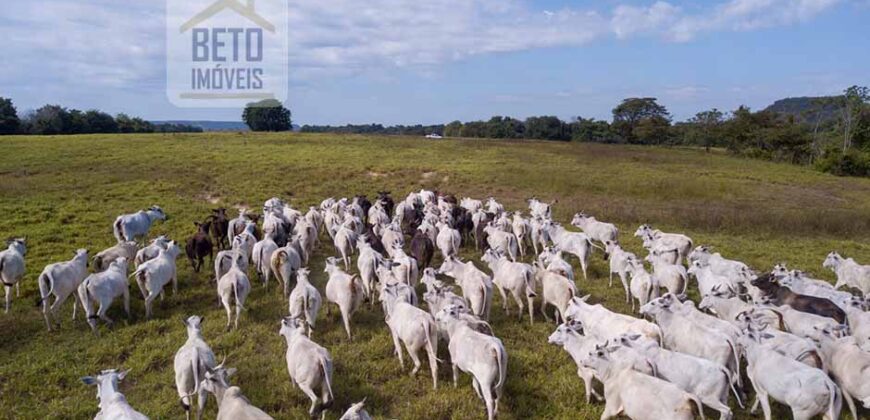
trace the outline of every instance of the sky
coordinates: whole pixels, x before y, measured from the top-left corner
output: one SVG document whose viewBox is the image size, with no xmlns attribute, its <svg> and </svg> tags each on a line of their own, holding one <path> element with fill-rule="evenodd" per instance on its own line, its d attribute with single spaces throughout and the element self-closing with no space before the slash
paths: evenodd
<svg viewBox="0 0 870 420">
<path fill-rule="evenodd" d="M 870 0 L 714 0 L 708 1 L 572 0 L 290 0 L 289 5 L 289 98 L 286 103 L 296 124 L 344 124 L 348 123 L 427 124 L 486 119 L 495 114 L 523 118 L 534 115 L 610 119 L 612 108 L 626 97 L 654 96 L 670 110 L 675 120 L 683 120 L 704 109 L 732 110 L 742 104 L 758 110 L 783 97 L 837 94 L 850 85 L 870 85 Z M 0 97 L 11 97 L 21 112 L 49 103 L 80 109 L 100 109 L 114 114 L 122 112 L 152 120 L 240 120 L 241 109 L 177 109 L 166 97 L 166 0 L 7 0 L 0 3 Z"/>
</svg>

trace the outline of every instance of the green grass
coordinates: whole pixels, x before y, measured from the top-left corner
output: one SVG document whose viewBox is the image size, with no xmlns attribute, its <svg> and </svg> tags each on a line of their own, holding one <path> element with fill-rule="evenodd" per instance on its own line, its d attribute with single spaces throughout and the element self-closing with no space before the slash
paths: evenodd
<svg viewBox="0 0 870 420">
<path fill-rule="evenodd" d="M 77 379 L 105 368 L 133 368 L 122 388 L 131 404 L 153 418 L 178 418 L 183 415 L 174 388 L 172 357 L 186 337 L 180 319 L 194 313 L 206 316 L 205 336 L 217 354 L 228 356 L 228 365 L 240 368 L 235 382 L 254 403 L 277 418 L 307 418 L 308 399 L 290 384 L 284 360 L 285 346 L 277 325 L 287 306 L 274 283 L 270 289 L 254 288 L 238 331 L 224 332 L 225 314 L 216 304 L 215 290 L 205 273 L 195 276 L 184 258 L 179 260 L 180 294 L 155 305 L 155 319 L 144 321 L 142 301 L 133 287 L 133 321 L 126 325 L 119 301 L 109 315 L 119 321 L 115 329 L 95 338 L 81 319 L 70 323 L 71 303 L 65 304 L 62 330 L 49 334 L 34 303 L 39 291 L 35 280 L 45 263 L 68 259 L 81 246 L 96 252 L 113 244 L 111 223 L 117 215 L 159 203 L 172 218 L 151 231 L 184 241 L 194 231 L 193 222 L 206 216 L 212 207 L 246 205 L 257 208 L 270 196 L 288 197 L 302 210 L 328 196 L 338 197 L 389 189 L 398 197 L 421 187 L 472 197 L 496 196 L 510 209 L 525 209 L 525 198 L 559 199 L 554 216 L 566 224 L 573 212 L 584 210 L 620 226 L 624 243 L 639 252 L 640 242 L 631 236 L 638 224 L 649 222 L 662 229 L 683 232 L 727 255 L 763 270 L 782 260 L 830 280 L 833 275 L 820 267 L 826 253 L 834 249 L 862 261 L 870 261 L 870 180 L 833 177 L 795 166 L 740 159 L 695 150 L 517 141 L 454 140 L 428 141 L 412 138 L 284 134 L 199 134 L 49 137 L 9 137 L 0 139 L 0 236 L 28 235 L 27 274 L 9 315 L 1 315 L 0 412 L 9 418 L 89 418 L 98 410 L 93 390 Z M 399 369 L 381 311 L 365 308 L 354 317 L 355 342 L 347 343 L 336 310 L 328 317 L 323 310 L 314 339 L 330 350 L 335 362 L 334 387 L 338 402 L 328 417 L 335 418 L 351 403 L 366 397 L 368 410 L 378 418 L 424 419 L 483 419 L 483 404 L 477 400 L 466 375 L 457 390 L 449 386 L 449 368 L 441 366 L 439 390 L 433 391 L 425 373 L 412 378 Z M 573 363 L 562 350 L 545 343 L 554 326 L 539 321 L 532 326 L 504 316 L 497 297 L 492 323 L 509 354 L 508 378 L 500 419 L 598 418 L 602 404 L 586 405 Z M 615 310 L 626 311 L 621 290 L 606 288 L 607 266 L 597 251 L 593 256 L 589 281 L 579 280 L 579 289 Z M 315 285 L 324 286 L 323 259 L 333 251 L 330 247 L 320 249 L 311 267 Z M 213 418 L 216 406 L 211 399 L 206 417 Z M 778 406 L 776 417 L 788 417 L 787 411 Z M 738 411 L 737 419 L 750 418 L 746 411 Z M 467 249 L 464 257 L 477 258 Z"/>
</svg>

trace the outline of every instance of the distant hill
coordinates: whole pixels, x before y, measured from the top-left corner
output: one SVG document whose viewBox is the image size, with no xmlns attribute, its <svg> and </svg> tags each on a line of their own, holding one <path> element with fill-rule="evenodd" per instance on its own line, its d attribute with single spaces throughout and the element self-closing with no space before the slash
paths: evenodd
<svg viewBox="0 0 870 420">
<path fill-rule="evenodd" d="M 155 124 L 179 124 L 188 125 L 201 128 L 205 131 L 240 131 L 244 132 L 249 131 L 248 125 L 240 121 L 237 122 L 233 121 L 200 121 L 178 120 L 172 120 L 170 121 L 150 121 Z"/>
<path fill-rule="evenodd" d="M 826 97 L 797 97 L 778 100 L 764 110 L 779 113 L 785 115 L 793 115 L 797 121 L 803 121 L 814 124 L 819 116 L 817 112 L 821 111 L 822 124 L 836 120 L 840 117 L 839 112 L 839 108 L 832 101 L 835 97 L 828 96 Z"/>
</svg>

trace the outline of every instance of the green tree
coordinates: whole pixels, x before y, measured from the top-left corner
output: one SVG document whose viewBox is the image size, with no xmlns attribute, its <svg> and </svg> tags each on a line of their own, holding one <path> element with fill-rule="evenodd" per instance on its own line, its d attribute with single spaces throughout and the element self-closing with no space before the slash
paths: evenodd
<svg viewBox="0 0 870 420">
<path fill-rule="evenodd" d="M 613 118 L 612 128 L 628 143 L 654 144 L 663 143 L 667 138 L 667 129 L 670 125 L 670 115 L 665 107 L 657 103 L 657 98 L 630 98 L 623 100 L 621 104 L 612 110 Z"/>
<path fill-rule="evenodd" d="M 530 139 L 557 140 L 561 140 L 565 141 L 570 139 L 570 132 L 565 123 L 555 116 L 542 116 L 538 117 L 530 117 L 526 119 L 524 137 Z"/>
<path fill-rule="evenodd" d="M 611 131 L 610 125 L 607 121 L 603 121 L 592 119 L 586 119 L 579 117 L 569 125 L 572 141 L 609 143 L 614 141 L 614 137 Z"/>
<path fill-rule="evenodd" d="M 46 135 L 54 135 L 67 133 L 71 125 L 71 120 L 69 112 L 64 108 L 58 105 L 45 105 L 35 111 L 31 117 L 30 125 L 30 129 L 33 134 Z"/>
<path fill-rule="evenodd" d="M 843 134 L 844 139 L 843 144 L 843 154 L 852 146 L 854 138 L 870 128 L 861 124 L 861 115 L 864 111 L 867 102 L 870 101 L 870 88 L 855 86 L 851 86 L 844 91 L 844 95 L 840 99 Z"/>
<path fill-rule="evenodd" d="M 96 110 L 90 110 L 85 112 L 85 119 L 89 128 L 91 133 L 117 133 L 119 130 L 118 125 L 113 117 L 106 113 Z"/>
<path fill-rule="evenodd" d="M 708 153 L 711 147 L 715 144 L 720 135 L 720 131 L 723 121 L 724 114 L 716 108 L 710 110 L 699 112 L 688 122 L 692 124 L 691 132 L 693 137 L 694 143 L 703 145 Z"/>
<path fill-rule="evenodd" d="M 253 131 L 287 131 L 291 129 L 291 112 L 278 101 L 273 99 L 269 99 L 254 103 L 248 104 L 244 110 L 242 115 L 242 119 L 249 127 Z"/>
<path fill-rule="evenodd" d="M 9 134 L 14 134 L 18 132 L 20 125 L 20 120 L 18 116 L 17 111 L 11 99 L 0 97 L 0 135 Z"/>
<path fill-rule="evenodd" d="M 460 137 L 463 123 L 457 120 L 450 123 L 445 126 L 444 131 L 444 136 L 449 137 Z"/>
</svg>

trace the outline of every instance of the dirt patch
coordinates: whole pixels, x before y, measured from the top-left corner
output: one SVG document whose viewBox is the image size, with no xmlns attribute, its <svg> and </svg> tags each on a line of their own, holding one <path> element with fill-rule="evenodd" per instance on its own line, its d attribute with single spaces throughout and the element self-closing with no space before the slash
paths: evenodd
<svg viewBox="0 0 870 420">
<path fill-rule="evenodd" d="M 221 202 L 221 198 L 219 195 L 210 193 L 201 193 L 203 194 L 199 194 L 197 198 L 210 203 L 211 204 L 216 205 L 220 203 Z"/>
<path fill-rule="evenodd" d="M 374 171 L 369 171 L 367 174 L 368 177 L 373 178 L 379 178 L 387 176 L 387 174 Z"/>
</svg>

